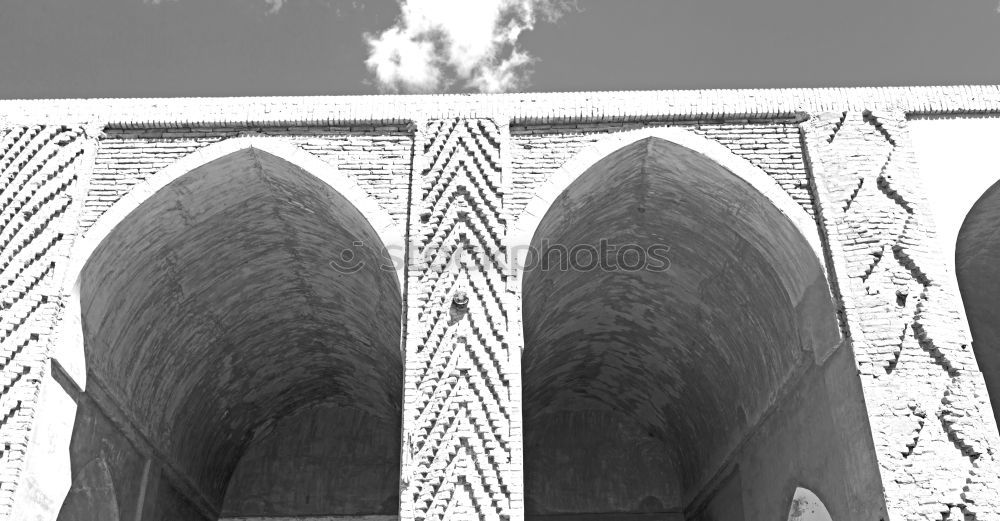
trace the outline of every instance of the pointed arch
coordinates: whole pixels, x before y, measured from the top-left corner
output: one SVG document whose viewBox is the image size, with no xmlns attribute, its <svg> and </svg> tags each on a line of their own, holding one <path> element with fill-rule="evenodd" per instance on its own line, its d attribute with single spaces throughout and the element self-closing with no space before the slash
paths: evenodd
<svg viewBox="0 0 1000 521">
<path fill-rule="evenodd" d="M 81 236 L 75 240 L 62 285 L 66 308 L 53 356 L 81 388 L 85 388 L 86 372 L 83 368 L 82 332 L 79 320 L 80 274 L 98 246 L 111 234 L 113 230 L 146 201 L 171 183 L 200 167 L 242 150 L 259 150 L 288 162 L 327 186 L 350 202 L 365 218 L 383 245 L 390 249 L 390 255 L 400 255 L 405 247 L 405 234 L 401 225 L 395 222 L 389 214 L 350 177 L 339 172 L 335 166 L 280 138 L 260 136 L 247 136 L 228 139 L 203 147 L 183 157 L 131 188 L 129 192 L 117 201 Z M 404 265 L 401 258 L 396 258 L 394 264 L 397 283 L 402 289 Z"/>
<path fill-rule="evenodd" d="M 523 418 L 525 423 L 525 495 L 528 514 L 677 511 L 696 507 L 727 463 L 743 456 L 753 432 L 765 424 L 786 395 L 807 397 L 789 409 L 806 410 L 805 402 L 826 403 L 822 385 L 804 390 L 825 371 L 842 371 L 829 363 L 842 341 L 836 307 L 830 292 L 818 225 L 768 174 L 713 141 L 680 128 L 658 128 L 611 135 L 574 157 L 540 188 L 512 228 L 508 250 L 515 272 L 510 290 L 521 305 Z M 810 445 L 814 433 L 802 434 L 795 444 Z"/>
<path fill-rule="evenodd" d="M 955 246 L 955 275 L 972 337 L 972 348 L 979 368 L 982 373 L 993 409 L 994 417 L 1000 420 L 1000 310 L 996 304 L 997 293 L 1000 289 L 1000 269 L 998 263 L 1000 254 L 1000 182 L 996 182 L 982 193 L 966 214 L 957 235 Z"/>
<path fill-rule="evenodd" d="M 143 456 L 159 461 L 179 498 L 209 517 L 261 508 L 260 515 L 295 513 L 286 509 L 317 508 L 309 514 L 389 514 L 398 485 L 399 428 L 403 373 L 400 334 L 402 314 L 402 262 L 390 256 L 401 252 L 405 242 L 401 228 L 355 181 L 321 159 L 277 138 L 243 136 L 204 147 L 157 172 L 120 199 L 75 243 L 62 286 L 67 305 L 53 358 L 77 389 L 76 402 L 94 403 Z M 297 482 L 300 488 L 334 480 L 353 490 L 316 502 L 283 487 L 294 459 L 336 461 L 343 450 L 354 455 L 336 465 L 313 464 L 314 474 Z M 344 425 L 343 440 L 312 436 L 312 445 L 298 444 L 278 462 L 271 459 L 241 463 L 247 453 L 261 454 L 283 445 L 267 432 L 290 432 L 323 422 Z M 226 505 L 228 487 L 237 468 L 265 476 L 255 487 L 274 492 L 273 502 Z"/>
<path fill-rule="evenodd" d="M 642 141 L 671 143 L 704 157 L 747 185 L 775 208 L 794 228 L 811 250 L 811 255 L 792 259 L 782 245 L 774 244 L 765 251 L 775 265 L 809 264 L 803 270 L 785 271 L 781 274 L 788 297 L 795 304 L 802 304 L 804 314 L 828 315 L 832 308 L 824 251 L 816 222 L 778 183 L 765 172 L 716 141 L 679 127 L 650 127 L 611 134 L 576 154 L 554 173 L 537 189 L 508 233 L 509 265 L 515 267 L 509 288 L 519 291 L 528 254 L 539 227 L 559 197 L 582 176 L 611 154 Z M 802 331 L 819 360 L 825 359 L 841 341 L 839 330 L 832 331 L 827 327 L 821 331 L 811 327 Z M 816 280 L 814 266 L 819 266 L 822 280 Z M 768 236 L 767 230 L 759 230 L 762 236 Z"/>
<path fill-rule="evenodd" d="M 745 159 L 737 155 L 718 142 L 679 127 L 649 127 L 611 134 L 576 154 L 555 172 L 536 190 L 508 235 L 512 244 L 528 244 L 552 203 L 575 181 L 596 163 L 615 151 L 638 141 L 653 138 L 677 144 L 705 156 L 749 184 L 775 205 L 795 226 L 814 249 L 818 258 L 824 258 L 817 226 L 809 214 L 791 198 L 778 183 L 765 172 Z"/>
<path fill-rule="evenodd" d="M 74 244 L 74 251 L 68 270 L 72 283 L 95 249 L 111 231 L 146 200 L 168 184 L 201 166 L 240 150 L 256 149 L 280 158 L 298 167 L 336 191 L 353 204 L 365 217 L 385 245 L 401 244 L 405 236 L 401 225 L 394 222 L 391 216 L 349 176 L 340 173 L 337 168 L 316 156 L 280 138 L 257 136 L 248 136 L 228 139 L 203 147 L 181 158 L 135 186 L 105 212 Z M 397 276 L 402 284 L 401 266 L 397 271 Z"/>
</svg>

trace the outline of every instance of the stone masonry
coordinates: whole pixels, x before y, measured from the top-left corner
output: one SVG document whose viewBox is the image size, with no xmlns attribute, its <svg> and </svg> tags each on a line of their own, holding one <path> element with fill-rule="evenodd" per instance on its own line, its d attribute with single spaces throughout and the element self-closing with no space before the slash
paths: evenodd
<svg viewBox="0 0 1000 521">
<path fill-rule="evenodd" d="M 84 391 L 83 342 L 64 332 L 80 313 L 77 280 L 88 258 L 85 237 L 106 237 L 129 213 L 142 211 L 140 192 L 184 158 L 228 141 L 275 143 L 317 160 L 358 191 L 342 194 L 363 216 L 384 215 L 370 236 L 389 237 L 388 228 L 402 230 L 404 244 L 383 244 L 399 260 L 403 367 L 398 513 L 400 520 L 520 520 L 532 514 L 526 501 L 521 359 L 525 346 L 517 250 L 526 238 L 509 232 L 559 193 L 545 193 L 569 163 L 614 139 L 669 128 L 764 174 L 819 238 L 820 257 L 843 341 L 816 356 L 819 365 L 846 349 L 859 376 L 870 434 L 885 511 L 871 510 L 866 520 L 1000 520 L 1000 435 L 956 286 L 935 241 L 934 194 L 924 192 L 908 129 L 909 118 L 971 114 L 1000 116 L 1000 86 L 942 87 L 354 97 L 0 101 L 0 460 L 0 519 L 56 519 L 62 499 L 47 495 L 43 472 L 67 474 L 52 494 L 66 494 L 70 470 L 45 468 L 41 454 L 55 431 L 46 427 L 40 397 L 50 381 L 71 379 Z M 712 491 L 726 490 L 731 456 L 722 455 L 696 480 L 701 488 L 684 493 L 683 519 L 712 519 Z M 223 509 L 210 495 L 199 500 L 198 516 L 219 518 Z M 773 391 L 769 403 L 783 403 L 783 391 Z M 745 421 L 765 423 L 766 411 Z"/>
</svg>

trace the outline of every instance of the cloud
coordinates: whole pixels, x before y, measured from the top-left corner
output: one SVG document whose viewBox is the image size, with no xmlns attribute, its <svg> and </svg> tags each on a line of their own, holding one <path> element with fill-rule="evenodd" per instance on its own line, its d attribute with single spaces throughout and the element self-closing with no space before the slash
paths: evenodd
<svg viewBox="0 0 1000 521">
<path fill-rule="evenodd" d="M 271 14 L 277 13 L 282 7 L 287 0 L 265 0 L 265 2 L 269 7 L 268 13 Z"/>
<path fill-rule="evenodd" d="M 539 20 L 554 22 L 574 4 L 563 0 L 400 0 L 401 14 L 394 25 L 377 35 L 365 34 L 370 52 L 365 64 L 383 92 L 437 92 L 450 90 L 492 92 L 515 90 L 526 85 L 534 58 L 518 46 L 518 37 L 525 31 L 531 30 Z"/>
</svg>

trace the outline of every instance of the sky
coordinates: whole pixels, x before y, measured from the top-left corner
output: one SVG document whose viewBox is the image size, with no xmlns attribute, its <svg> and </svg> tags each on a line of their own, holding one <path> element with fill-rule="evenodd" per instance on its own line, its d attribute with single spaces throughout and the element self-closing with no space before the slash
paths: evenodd
<svg viewBox="0 0 1000 521">
<path fill-rule="evenodd" d="M 1000 84 L 1000 5 L 991 0 L 344 0 L 0 0 L 0 98 L 134 97 L 375 94 L 380 93 L 536 91 L 977 84 Z"/>
</svg>

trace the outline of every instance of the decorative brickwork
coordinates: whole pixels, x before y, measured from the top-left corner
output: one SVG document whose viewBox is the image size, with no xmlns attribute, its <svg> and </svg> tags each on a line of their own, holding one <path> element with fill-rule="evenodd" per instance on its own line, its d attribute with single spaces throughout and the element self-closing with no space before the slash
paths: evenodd
<svg viewBox="0 0 1000 521">
<path fill-rule="evenodd" d="M 24 126 L 0 131 L 0 270 L 0 325 L 0 453 L 0 520 L 9 516 L 19 475 L 24 465 L 26 449 L 40 381 L 46 369 L 52 330 L 60 310 L 60 275 L 76 227 L 77 187 L 82 173 L 80 167 L 91 155 L 93 141 L 82 128 L 57 126 Z"/>
<path fill-rule="evenodd" d="M 401 518 L 407 520 L 475 519 L 506 520 L 522 518 L 519 465 L 520 454 L 519 409 L 512 404 L 519 401 L 519 358 L 508 341 L 506 277 L 501 265 L 506 228 L 503 206 L 501 129 L 494 121 L 483 119 L 432 120 L 421 126 L 416 143 L 413 200 L 410 237 L 415 246 L 409 265 L 403 456 L 401 486 Z"/>
<path fill-rule="evenodd" d="M 920 185 L 902 111 L 850 111 L 818 114 L 803 124 L 822 214 L 845 311 L 846 324 L 862 376 L 889 512 L 893 519 L 996 519 L 1000 512 L 1000 490 L 997 431 L 983 381 L 972 352 L 967 326 L 959 311 L 961 305 L 945 276 L 944 265 L 935 248 L 934 226 Z"/>
<path fill-rule="evenodd" d="M 939 257 L 929 210 L 935 199 L 922 191 L 906 118 L 938 114 L 1000 114 L 1000 86 L 565 93 L 452 96 L 0 101 L 0 467 L 0 520 L 9 519 L 13 498 L 34 493 L 22 484 L 36 465 L 28 452 L 36 398 L 53 346 L 51 330 L 58 328 L 75 281 L 66 276 L 69 254 L 93 250 L 115 222 L 140 206 L 149 195 L 197 166 L 249 147 L 273 154 L 322 178 L 365 216 L 392 255 L 406 250 L 403 339 L 404 365 L 399 515 L 403 520 L 519 520 L 523 518 L 521 352 L 523 345 L 520 278 L 508 272 L 506 254 L 528 245 L 537 224 L 560 192 L 591 165 L 636 139 L 661 137 L 709 157 L 772 199 L 826 258 L 834 297 L 843 309 L 841 324 L 860 370 L 868 418 L 860 411 L 850 437 L 867 453 L 848 455 L 855 468 L 873 469 L 869 422 L 890 520 L 1000 520 L 1000 438 L 954 284 Z M 808 361 L 820 365 L 848 351 L 831 347 Z M 827 499 L 821 486 L 804 482 L 833 512 L 845 507 Z M 38 505 L 39 519 L 56 519 L 58 505 Z M 61 364 L 71 379 L 87 374 L 82 355 L 76 368 Z M 883 505 L 855 507 L 877 520 Z M 876 472 L 870 469 L 875 499 L 881 501 Z M 388 498 L 382 513 L 393 511 L 395 498 Z M 316 263 L 325 269 L 327 252 Z M 826 298 L 827 287 L 812 288 Z"/>
</svg>

